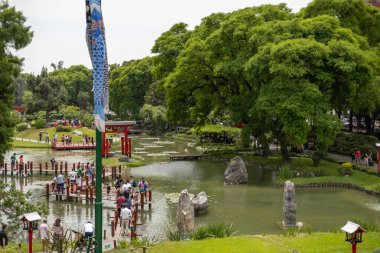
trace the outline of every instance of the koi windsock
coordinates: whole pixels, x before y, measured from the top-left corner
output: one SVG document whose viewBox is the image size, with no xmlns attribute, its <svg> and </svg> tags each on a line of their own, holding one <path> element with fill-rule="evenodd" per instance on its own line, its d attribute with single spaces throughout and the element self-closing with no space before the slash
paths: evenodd
<svg viewBox="0 0 380 253">
<path fill-rule="evenodd" d="M 105 36 L 105 32 L 101 8 L 101 0 L 86 0 L 86 36 L 87 44 L 93 68 L 93 83 L 94 103 L 95 127 L 101 132 L 105 132 L 105 116 L 109 111 L 109 106 L 108 83 L 109 75 Z"/>
</svg>

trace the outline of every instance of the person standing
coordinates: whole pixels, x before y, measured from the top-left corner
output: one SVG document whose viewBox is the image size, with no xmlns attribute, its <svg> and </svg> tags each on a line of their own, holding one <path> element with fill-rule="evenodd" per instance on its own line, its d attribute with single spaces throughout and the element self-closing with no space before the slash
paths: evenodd
<svg viewBox="0 0 380 253">
<path fill-rule="evenodd" d="M 121 220 L 121 235 L 123 236 L 128 235 L 128 230 L 130 226 L 130 222 L 132 215 L 131 211 L 124 203 L 122 206 L 120 218 Z"/>
<path fill-rule="evenodd" d="M 39 140 L 41 143 L 42 139 L 42 131 L 40 131 L 39 134 Z"/>
<path fill-rule="evenodd" d="M 15 169 L 15 165 L 17 160 L 16 159 L 16 153 L 14 153 L 11 157 L 11 170 L 14 170 Z"/>
<path fill-rule="evenodd" d="M 93 236 L 94 230 L 94 225 L 90 222 L 92 221 L 88 221 L 84 226 L 84 233 L 86 238 L 89 238 Z"/>
<path fill-rule="evenodd" d="M 361 152 L 359 149 L 355 152 L 356 162 L 357 163 L 359 163 L 361 158 Z"/>
<path fill-rule="evenodd" d="M 356 151 L 352 151 L 351 154 L 351 158 L 353 164 L 354 162 L 356 157 L 355 152 Z"/>
<path fill-rule="evenodd" d="M 77 194 L 81 195 L 79 194 L 81 194 L 82 186 L 82 180 L 81 176 L 78 176 L 77 174 L 76 180 L 76 184 L 77 188 L 76 189 Z"/>
<path fill-rule="evenodd" d="M 49 161 L 51 162 L 52 170 L 54 170 L 54 167 L 56 162 L 54 158 L 54 157 Z"/>
<path fill-rule="evenodd" d="M 119 218 L 120 218 L 121 210 L 122 205 L 126 202 L 126 200 L 124 196 L 122 194 L 118 193 L 118 198 L 116 200 L 117 210 Z"/>
<path fill-rule="evenodd" d="M 52 250 L 54 253 L 54 248 L 56 245 L 58 253 L 63 253 L 62 248 L 62 243 L 64 232 L 64 227 L 60 224 L 61 220 L 58 218 L 57 218 L 53 225 L 52 229 L 53 235 L 53 245 Z"/>
<path fill-rule="evenodd" d="M 0 247 L 3 248 L 8 245 L 8 239 L 6 229 L 7 229 L 7 225 L 5 224 L 2 225 L 2 230 L 0 232 Z"/>
<path fill-rule="evenodd" d="M 63 177 L 62 173 L 59 173 L 57 177 L 57 186 L 58 194 L 63 193 L 64 189 L 64 185 L 65 181 L 64 176 Z"/>
<path fill-rule="evenodd" d="M 49 248 L 50 232 L 49 228 L 47 224 L 47 220 L 45 218 L 39 227 L 38 232 L 38 237 L 40 237 L 41 238 L 42 250 L 43 253 L 47 253 L 49 252 Z"/>
</svg>

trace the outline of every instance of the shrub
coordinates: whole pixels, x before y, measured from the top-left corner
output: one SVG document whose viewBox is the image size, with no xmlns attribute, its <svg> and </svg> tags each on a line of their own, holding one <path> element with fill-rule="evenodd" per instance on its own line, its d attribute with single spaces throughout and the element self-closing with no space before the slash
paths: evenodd
<svg viewBox="0 0 380 253">
<path fill-rule="evenodd" d="M 71 132 L 71 127 L 69 126 L 65 126 L 59 125 L 58 127 L 57 125 L 56 132 Z"/>
<path fill-rule="evenodd" d="M 38 118 L 35 123 L 35 127 L 38 129 L 44 128 L 46 123 L 46 121 L 42 118 Z"/>
<path fill-rule="evenodd" d="M 278 179 L 281 180 L 285 180 L 290 179 L 294 177 L 292 172 L 291 171 L 289 167 L 285 166 L 281 168 L 280 167 L 278 174 Z"/>
<path fill-rule="evenodd" d="M 27 123 L 20 123 L 16 125 L 16 131 L 19 132 L 26 130 L 28 126 Z"/>
<path fill-rule="evenodd" d="M 326 156 L 326 152 L 325 152 L 321 150 L 317 150 L 319 151 L 315 151 L 312 155 L 312 159 L 314 167 L 315 166 L 319 166 L 320 163 L 322 159 Z"/>
<path fill-rule="evenodd" d="M 165 232 L 165 234 L 168 240 L 171 241 L 179 241 L 181 237 L 180 233 L 176 230 L 172 230 L 168 229 Z"/>
<path fill-rule="evenodd" d="M 200 240 L 208 238 L 218 238 L 229 237 L 233 235 L 232 230 L 232 225 L 228 225 L 224 223 L 213 223 L 205 226 L 202 226 L 193 231 L 192 236 L 191 236 L 193 240 Z"/>
<path fill-rule="evenodd" d="M 359 149 L 363 155 L 367 152 L 372 152 L 372 154 L 376 154 L 375 143 L 380 142 L 375 136 L 360 134 L 362 133 L 353 133 L 341 132 L 336 135 L 333 145 L 330 146 L 329 151 L 335 153 L 341 154 L 349 156 L 353 150 Z"/>
<path fill-rule="evenodd" d="M 347 167 L 341 166 L 337 168 L 338 174 L 342 176 L 348 175 L 352 175 L 353 174 L 353 170 L 352 167 Z"/>
<path fill-rule="evenodd" d="M 298 235 L 300 229 L 299 228 L 295 226 L 296 227 L 288 227 L 283 230 L 283 234 L 285 237 L 290 236 L 294 236 Z"/>
</svg>

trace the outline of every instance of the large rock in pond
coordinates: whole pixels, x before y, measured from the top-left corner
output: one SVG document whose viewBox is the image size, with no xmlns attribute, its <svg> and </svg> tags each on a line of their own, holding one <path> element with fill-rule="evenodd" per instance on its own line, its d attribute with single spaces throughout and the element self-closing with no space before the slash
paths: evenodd
<svg viewBox="0 0 380 253">
<path fill-rule="evenodd" d="M 176 217 L 176 221 L 178 232 L 182 235 L 188 235 L 193 231 L 194 227 L 194 208 L 188 192 L 187 189 L 183 189 L 181 193 L 178 204 Z"/>
<path fill-rule="evenodd" d="M 208 200 L 207 196 L 205 192 L 200 192 L 199 194 L 194 196 L 191 200 L 194 208 L 194 212 L 197 213 L 201 213 L 207 210 L 208 208 Z"/>
<path fill-rule="evenodd" d="M 296 203 L 296 196 L 294 183 L 290 181 L 286 181 L 284 185 L 284 204 L 283 208 L 284 212 L 284 221 L 283 223 L 285 227 L 297 226 L 296 215 L 297 206 Z"/>
<path fill-rule="evenodd" d="M 229 164 L 224 174 L 225 180 L 224 178 L 224 183 L 228 185 L 237 184 L 244 184 L 248 182 L 248 174 L 246 169 L 245 164 L 242 158 L 238 156 L 232 159 L 231 159 Z"/>
</svg>

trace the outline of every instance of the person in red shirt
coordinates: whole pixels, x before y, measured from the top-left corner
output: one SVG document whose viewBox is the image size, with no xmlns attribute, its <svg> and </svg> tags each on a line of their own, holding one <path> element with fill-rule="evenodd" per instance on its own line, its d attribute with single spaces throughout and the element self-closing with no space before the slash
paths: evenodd
<svg viewBox="0 0 380 253">
<path fill-rule="evenodd" d="M 359 149 L 355 152 L 356 162 L 356 163 L 360 162 L 361 156 L 361 152 Z"/>
<path fill-rule="evenodd" d="M 126 202 L 126 199 L 122 194 L 118 193 L 118 198 L 116 200 L 117 209 L 119 218 L 120 218 L 121 209 L 122 205 Z"/>
</svg>

